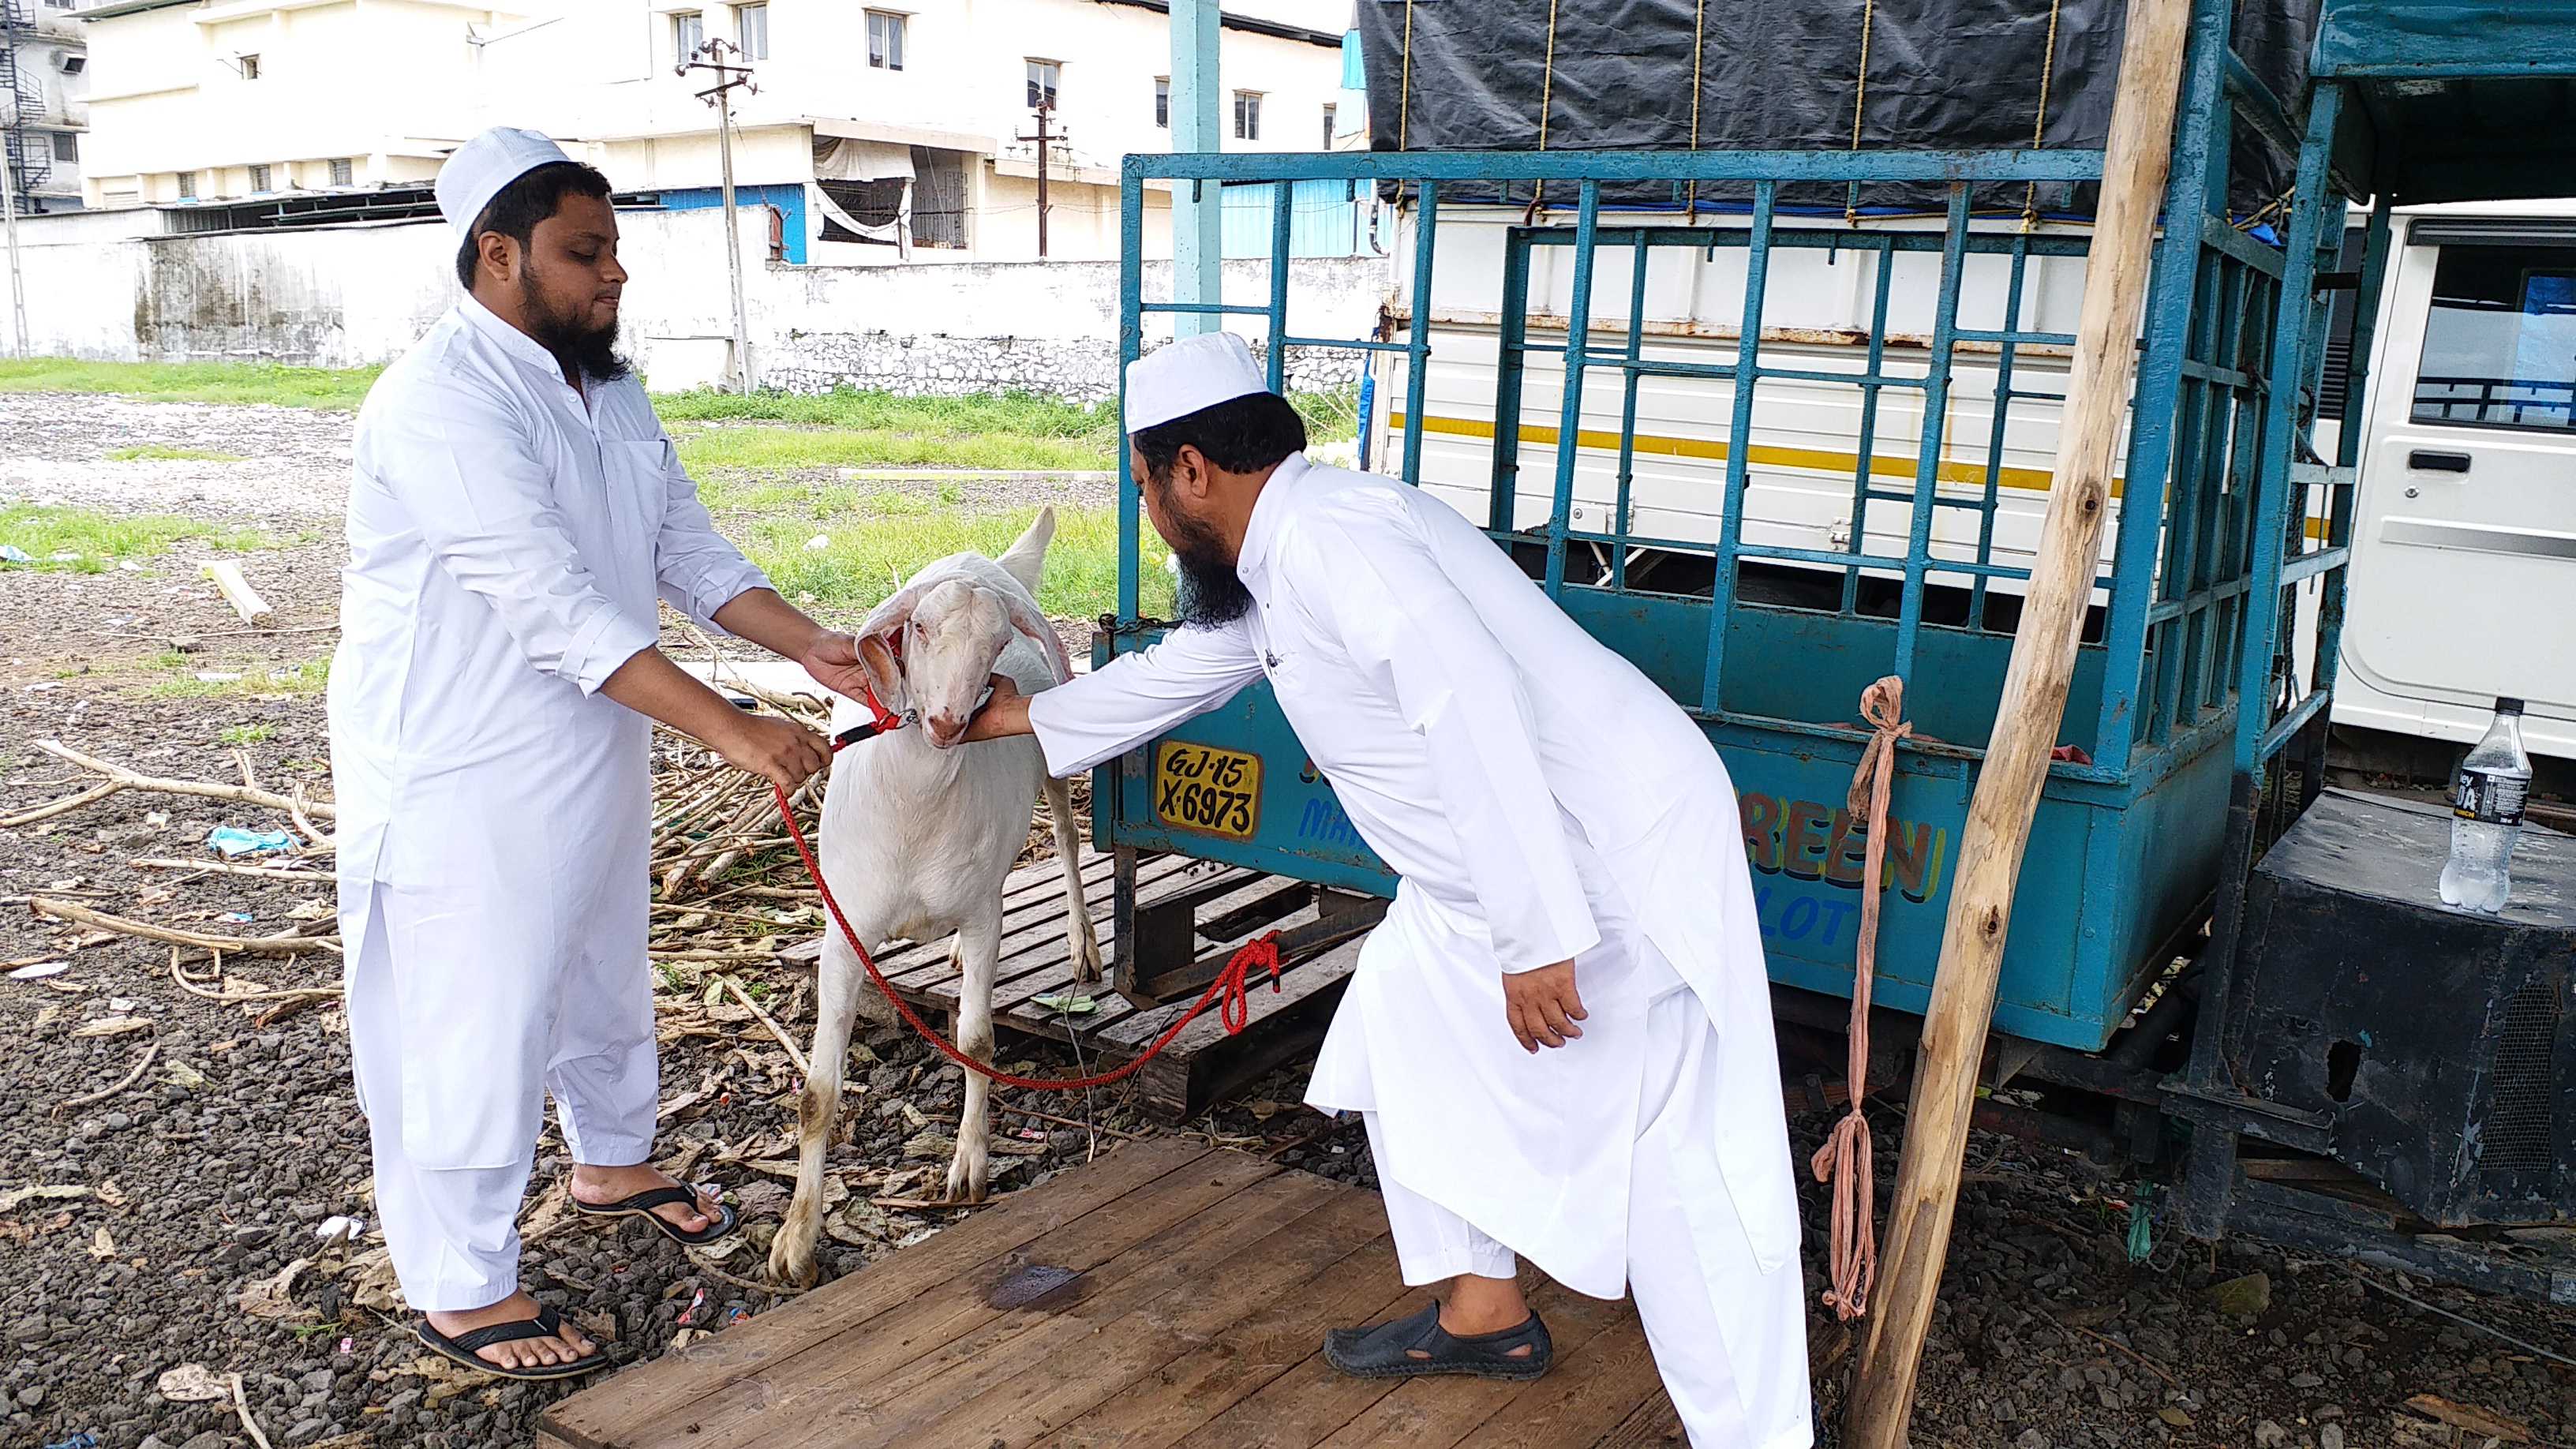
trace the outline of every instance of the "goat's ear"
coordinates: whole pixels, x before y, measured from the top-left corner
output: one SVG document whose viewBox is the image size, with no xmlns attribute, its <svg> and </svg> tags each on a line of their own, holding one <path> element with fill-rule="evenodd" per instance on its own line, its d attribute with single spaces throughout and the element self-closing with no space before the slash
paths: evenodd
<svg viewBox="0 0 2576 1449">
<path fill-rule="evenodd" d="M 888 641 L 910 621 L 927 586 L 918 580 L 903 586 L 873 610 L 856 633 L 858 653 L 881 702 L 899 708 L 902 691 L 902 668 Z"/>
<path fill-rule="evenodd" d="M 1005 597 L 1005 607 L 1009 621 L 1014 630 L 1038 643 L 1047 656 L 1055 683 L 1062 684 L 1071 679 L 1070 661 L 1062 642 L 1047 619 L 1029 604 L 1019 599 Z"/>
<path fill-rule="evenodd" d="M 901 669 L 883 635 L 868 634 L 857 637 L 857 651 L 862 665 L 880 703 L 898 709 L 905 707 L 904 693 L 901 687 Z"/>
</svg>

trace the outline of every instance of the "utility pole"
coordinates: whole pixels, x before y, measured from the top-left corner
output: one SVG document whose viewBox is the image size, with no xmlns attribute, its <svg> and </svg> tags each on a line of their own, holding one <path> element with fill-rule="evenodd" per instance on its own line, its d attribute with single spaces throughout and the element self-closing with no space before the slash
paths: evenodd
<svg viewBox="0 0 2576 1449">
<path fill-rule="evenodd" d="M 1068 139 L 1065 132 L 1050 133 L 1049 124 L 1054 108 L 1051 99 L 1043 99 L 1036 111 L 1036 134 L 1017 136 L 1018 141 L 1035 141 L 1037 151 L 1037 252 L 1040 259 L 1047 258 L 1049 249 L 1048 234 L 1050 167 L 1050 147 L 1052 142 Z"/>
<path fill-rule="evenodd" d="M 704 70 L 716 77 L 712 85 L 697 94 L 717 111 L 723 218 L 730 279 L 737 391 L 748 396 L 755 386 L 747 336 L 747 322 L 732 161 L 730 95 L 736 87 L 757 94 L 750 67 L 726 60 L 728 54 L 739 58 L 740 48 L 720 37 L 704 40 L 693 57 L 675 66 L 675 72 L 684 76 L 691 70 Z"/>
<path fill-rule="evenodd" d="M 1221 30 L 1218 0 L 1171 0 L 1171 150 L 1176 153 L 1221 151 L 1219 45 Z M 1211 304 L 1222 302 L 1222 188 L 1213 183 L 1173 182 L 1171 208 L 1174 252 L 1173 297 L 1176 302 Z M 1212 314 L 1182 312 L 1172 317 L 1176 337 L 1218 330 L 1223 319 Z"/>
</svg>

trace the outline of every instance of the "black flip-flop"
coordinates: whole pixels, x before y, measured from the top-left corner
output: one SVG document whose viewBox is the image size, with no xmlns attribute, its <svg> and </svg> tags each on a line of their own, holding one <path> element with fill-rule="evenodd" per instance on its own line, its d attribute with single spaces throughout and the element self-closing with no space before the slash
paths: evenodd
<svg viewBox="0 0 2576 1449">
<path fill-rule="evenodd" d="M 698 1198 L 696 1190 L 688 1185 L 672 1185 L 648 1190 L 607 1204 L 589 1204 L 572 1197 L 573 1207 L 581 1214 L 602 1217 L 641 1216 L 672 1240 L 687 1246 L 701 1246 L 717 1241 L 734 1230 L 738 1217 L 730 1206 L 719 1203 L 715 1222 L 693 1233 L 678 1229 L 674 1223 L 652 1210 L 660 1206 L 675 1205 L 696 1209 Z"/>
<path fill-rule="evenodd" d="M 1533 1380 L 1547 1373 L 1553 1358 L 1552 1339 L 1535 1311 L 1522 1325 L 1491 1334 L 1454 1336 L 1441 1327 L 1437 1303 L 1407 1318 L 1371 1327 L 1329 1330 L 1325 1338 L 1324 1357 L 1333 1368 L 1347 1375 L 1377 1379 L 1440 1375 L 1463 1375 L 1513 1381 Z M 1515 1349 L 1529 1348 L 1527 1355 L 1514 1356 Z"/>
<path fill-rule="evenodd" d="M 533 1318 L 486 1326 L 450 1337 L 437 1331 L 425 1318 L 416 1325 L 417 1335 L 427 1347 L 464 1366 L 496 1377 L 532 1381 L 564 1379 L 584 1375 L 607 1366 L 608 1358 L 595 1344 L 591 1353 L 566 1363 L 528 1367 L 507 1367 L 479 1357 L 479 1350 L 501 1343 L 559 1335 L 562 1325 L 559 1315 L 551 1307 L 542 1307 Z"/>
</svg>

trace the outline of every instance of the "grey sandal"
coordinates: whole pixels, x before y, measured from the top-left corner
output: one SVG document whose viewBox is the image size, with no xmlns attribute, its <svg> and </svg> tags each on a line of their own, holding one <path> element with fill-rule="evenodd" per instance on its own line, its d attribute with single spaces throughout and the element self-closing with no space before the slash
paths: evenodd
<svg viewBox="0 0 2576 1449">
<path fill-rule="evenodd" d="M 1324 1346 L 1325 1361 L 1342 1373 L 1365 1378 L 1398 1378 L 1433 1375 L 1464 1375 L 1514 1381 L 1533 1380 L 1547 1373 L 1553 1359 L 1552 1339 L 1535 1311 L 1522 1325 L 1495 1333 L 1467 1336 L 1452 1335 L 1440 1325 L 1437 1303 L 1407 1318 L 1371 1327 L 1328 1330 Z"/>
</svg>

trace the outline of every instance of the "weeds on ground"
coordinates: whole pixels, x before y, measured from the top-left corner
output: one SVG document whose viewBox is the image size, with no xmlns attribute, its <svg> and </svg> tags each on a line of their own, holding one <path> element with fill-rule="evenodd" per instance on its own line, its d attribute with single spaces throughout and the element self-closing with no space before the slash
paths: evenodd
<svg viewBox="0 0 2576 1449">
<path fill-rule="evenodd" d="M 148 461 L 191 461 L 234 463 L 246 461 L 238 455 L 162 444 L 144 444 L 108 450 L 103 456 L 111 462 Z"/>
<path fill-rule="evenodd" d="M 242 362 L 166 363 L 98 362 L 58 358 L 0 359 L 0 391 L 45 391 L 116 394 L 161 401 L 244 404 L 262 403 L 341 411 L 355 410 L 382 368 L 331 369 Z"/>
<path fill-rule="evenodd" d="M 11 546 L 29 556 L 25 562 L 0 562 L 0 570 L 11 567 L 98 574 L 121 562 L 157 557 L 184 541 L 197 548 L 239 553 L 276 546 L 277 540 L 260 530 L 240 527 L 226 528 L 174 515 L 116 515 L 87 509 L 25 504 L 0 504 L 0 545 Z"/>
</svg>

